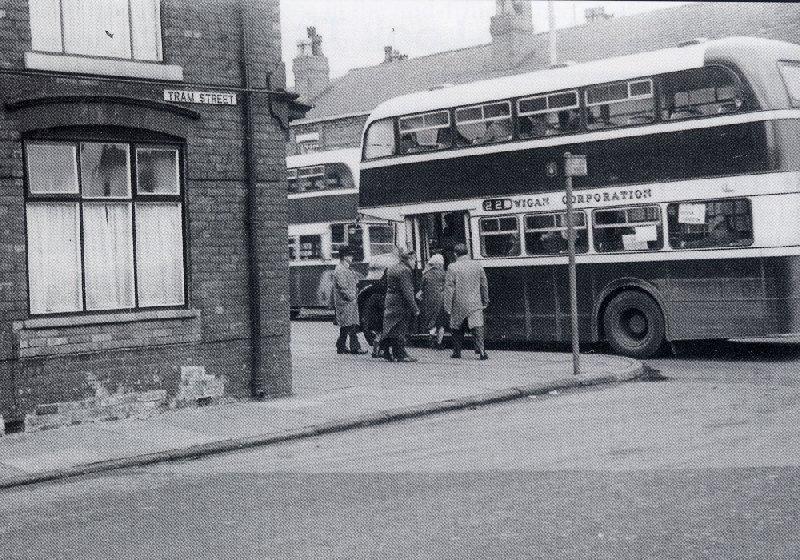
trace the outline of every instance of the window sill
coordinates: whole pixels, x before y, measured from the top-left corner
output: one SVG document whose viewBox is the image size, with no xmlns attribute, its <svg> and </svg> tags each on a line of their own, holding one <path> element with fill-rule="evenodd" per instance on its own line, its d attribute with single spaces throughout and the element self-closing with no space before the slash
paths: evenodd
<svg viewBox="0 0 800 560">
<path fill-rule="evenodd" d="M 191 319 L 200 317 L 200 310 L 190 309 L 159 309 L 155 310 L 80 315 L 53 317 L 34 318 L 15 323 L 15 330 L 30 329 L 37 329 L 60 328 L 78 326 L 107 324 L 130 323 L 142 321 L 151 321 L 181 319 Z"/>
<path fill-rule="evenodd" d="M 58 54 L 53 54 L 34 52 L 25 52 L 24 57 L 25 67 L 29 69 L 65 73 L 85 74 L 118 77 L 126 77 L 177 82 L 183 80 L 183 68 L 177 65 L 121 59 L 110 59 Z"/>
<path fill-rule="evenodd" d="M 22 359 L 84 354 L 118 350 L 132 350 L 179 344 L 195 344 L 201 342 L 202 330 L 199 310 L 175 309 L 141 311 L 58 317 L 42 317 L 13 323 L 16 346 L 16 357 Z"/>
</svg>

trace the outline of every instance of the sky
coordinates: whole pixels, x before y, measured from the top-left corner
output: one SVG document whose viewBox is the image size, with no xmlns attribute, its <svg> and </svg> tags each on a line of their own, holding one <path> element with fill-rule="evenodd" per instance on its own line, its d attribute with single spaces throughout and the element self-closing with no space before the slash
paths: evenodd
<svg viewBox="0 0 800 560">
<path fill-rule="evenodd" d="M 282 47 L 289 85 L 293 84 L 290 61 L 296 56 L 298 40 L 306 40 L 306 27 L 315 26 L 323 39 L 323 52 L 328 58 L 332 79 L 345 74 L 349 69 L 378 64 L 383 60 L 383 47 L 391 44 L 403 54 L 413 57 L 491 42 L 489 27 L 491 17 L 495 12 L 495 0 L 281 0 Z M 685 2 L 605 1 L 555 1 L 556 28 L 584 24 L 584 9 L 602 5 L 606 11 L 620 17 L 646 11 L 678 5 Z M 547 1 L 533 1 L 534 31 L 546 31 L 548 27 Z"/>
</svg>

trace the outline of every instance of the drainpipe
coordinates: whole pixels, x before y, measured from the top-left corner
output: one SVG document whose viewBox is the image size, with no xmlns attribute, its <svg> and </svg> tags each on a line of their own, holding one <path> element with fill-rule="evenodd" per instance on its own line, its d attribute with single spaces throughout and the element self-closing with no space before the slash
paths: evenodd
<svg viewBox="0 0 800 560">
<path fill-rule="evenodd" d="M 245 222 L 249 296 L 251 371 L 250 387 L 252 397 L 259 399 L 265 398 L 266 394 L 262 368 L 261 341 L 262 337 L 261 320 L 261 285 L 259 271 L 259 257 L 257 181 L 257 157 L 254 139 L 254 115 L 251 99 L 253 86 L 247 60 L 250 44 L 250 24 L 245 15 L 245 4 L 247 0 L 240 0 L 240 50 L 241 98 L 243 121 L 243 137 L 244 169 L 246 188 L 245 207 Z"/>
</svg>

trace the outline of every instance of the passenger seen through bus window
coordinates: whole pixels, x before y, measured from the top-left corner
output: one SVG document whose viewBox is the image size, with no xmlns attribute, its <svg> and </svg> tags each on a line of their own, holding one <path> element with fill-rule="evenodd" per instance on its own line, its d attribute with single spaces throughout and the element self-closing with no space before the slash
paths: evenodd
<svg viewBox="0 0 800 560">
<path fill-rule="evenodd" d="M 668 205 L 668 211 L 670 246 L 674 248 L 697 248 L 750 246 L 753 241 L 752 222 L 750 201 L 746 199 L 729 199 L 725 200 L 673 203 Z"/>
</svg>

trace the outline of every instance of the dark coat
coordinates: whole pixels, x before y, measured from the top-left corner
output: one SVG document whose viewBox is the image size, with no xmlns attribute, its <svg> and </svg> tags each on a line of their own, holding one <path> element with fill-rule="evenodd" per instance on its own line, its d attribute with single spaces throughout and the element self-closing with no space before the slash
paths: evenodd
<svg viewBox="0 0 800 560">
<path fill-rule="evenodd" d="M 420 324 L 421 330 L 429 331 L 431 329 L 445 325 L 442 318 L 444 314 L 443 307 L 443 293 L 445 281 L 445 272 L 442 268 L 431 267 L 423 274 L 422 279 L 421 319 Z"/>
<path fill-rule="evenodd" d="M 383 337 L 405 336 L 411 323 L 419 311 L 415 300 L 415 296 L 412 270 L 405 262 L 400 262 L 391 266 L 387 271 L 387 290 L 385 304 Z"/>
<path fill-rule="evenodd" d="M 333 276 L 333 290 L 334 304 L 336 316 L 336 324 L 341 327 L 357 326 L 360 324 L 357 297 L 357 291 L 358 275 L 349 268 L 340 263 L 336 266 Z"/>
</svg>

